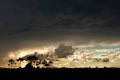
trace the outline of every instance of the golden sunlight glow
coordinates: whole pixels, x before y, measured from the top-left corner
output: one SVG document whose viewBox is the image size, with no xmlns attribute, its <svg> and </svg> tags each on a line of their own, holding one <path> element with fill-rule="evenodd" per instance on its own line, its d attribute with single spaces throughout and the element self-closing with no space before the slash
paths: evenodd
<svg viewBox="0 0 120 80">
<path fill-rule="evenodd" d="M 38 54 L 45 54 L 49 52 L 50 51 L 52 51 L 56 48 L 52 46 L 51 47 L 37 48 L 26 49 L 22 49 L 17 51 L 13 51 L 9 53 L 8 57 L 11 58 L 15 59 L 21 57 L 22 57 L 29 54 L 34 54 L 34 52 L 38 52 Z"/>
<path fill-rule="evenodd" d="M 51 65 L 58 68 L 66 67 L 67 68 L 81 68 L 88 67 L 95 68 L 96 66 L 100 68 L 102 68 L 106 66 L 107 67 L 112 67 L 110 66 L 115 67 L 113 66 L 117 67 L 120 67 L 120 65 L 117 63 L 120 63 L 120 54 L 118 55 L 119 54 L 114 54 L 114 52 L 111 54 L 105 54 L 105 56 L 99 56 L 101 57 L 93 56 L 92 53 L 96 52 L 100 52 L 104 50 L 94 49 L 96 50 L 85 50 L 81 52 L 80 53 L 79 49 L 75 51 L 73 55 L 69 55 L 67 58 L 58 58 L 58 61 L 54 61 L 54 64 Z M 52 46 L 51 47 L 33 48 L 27 49 L 29 48 L 24 49 L 16 50 L 18 51 L 13 51 L 9 53 L 8 57 L 4 58 L 8 61 L 8 59 L 12 58 L 13 59 L 18 59 L 20 57 L 24 57 L 26 55 L 30 54 L 34 54 L 34 52 L 38 52 L 38 54 L 45 54 L 49 52 L 54 51 L 56 47 Z M 20 64 L 18 63 L 19 66 L 21 64 L 21 66 L 23 69 L 28 62 L 27 61 L 23 61 L 22 64 L 20 62 Z M 106 58 L 110 59 L 109 60 L 109 62 L 104 62 L 102 61 Z M 100 59 L 100 61 L 97 60 Z M 42 66 L 41 64 L 40 67 Z M 7 64 L 6 66 L 8 66 Z M 105 51 L 106 53 L 106 50 Z M 117 57 L 114 57 L 115 56 Z"/>
</svg>

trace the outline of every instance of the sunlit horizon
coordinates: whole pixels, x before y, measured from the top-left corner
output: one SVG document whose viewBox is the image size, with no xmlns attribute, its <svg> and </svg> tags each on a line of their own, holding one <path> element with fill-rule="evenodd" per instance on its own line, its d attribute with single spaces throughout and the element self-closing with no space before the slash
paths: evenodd
<svg viewBox="0 0 120 80">
<path fill-rule="evenodd" d="M 97 67 L 101 68 L 106 67 L 120 67 L 117 63 L 120 63 L 120 50 L 119 46 L 112 46 L 102 47 L 98 46 L 100 47 L 93 46 L 83 47 L 75 46 L 71 46 L 76 50 L 72 53 L 74 54 L 69 55 L 66 57 L 60 58 L 56 58 L 60 61 L 54 61 L 53 65 L 52 66 L 59 68 L 65 67 L 70 68 L 80 68 L 89 67 L 93 68 Z M 5 62 L 5 66 L 1 66 L 3 67 L 7 67 L 8 69 L 8 61 L 9 59 L 13 59 L 15 60 L 19 58 L 21 58 L 27 55 L 34 55 L 35 52 L 37 52 L 37 55 L 42 54 L 52 53 L 53 54 L 55 53 L 55 49 L 58 47 L 52 46 L 48 47 L 40 48 L 37 47 L 37 48 L 26 49 L 28 48 L 15 51 L 10 52 L 6 58 L 4 58 Z M 24 68 L 27 63 L 25 60 L 23 63 L 22 61 L 21 67 Z M 105 60 L 104 59 L 109 59 L 109 61 L 105 62 L 101 62 Z M 95 61 L 98 59 L 100 61 Z M 115 56 L 117 57 L 114 57 Z"/>
</svg>

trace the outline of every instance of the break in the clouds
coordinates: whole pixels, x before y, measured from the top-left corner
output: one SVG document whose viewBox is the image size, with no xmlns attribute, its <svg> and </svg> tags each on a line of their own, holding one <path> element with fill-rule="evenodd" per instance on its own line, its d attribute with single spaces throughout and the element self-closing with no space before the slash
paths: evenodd
<svg viewBox="0 0 120 80">
<path fill-rule="evenodd" d="M 71 42 L 71 44 L 78 45 L 100 45 L 104 46 L 109 45 L 115 45 L 113 44 L 119 45 L 120 36 L 119 38 L 120 31 L 120 27 L 119 29 L 120 23 L 119 24 L 120 18 L 119 12 L 120 7 L 119 4 L 120 2 L 116 0 L 111 0 L 107 1 L 101 0 L 94 1 L 96 0 L 22 0 L 18 1 L 14 0 L 1 0 L 0 3 L 0 51 L 0 55 L 1 57 L 6 56 L 9 52 L 19 50 L 19 49 L 41 47 L 53 45 L 55 46 L 61 43 Z"/>
</svg>

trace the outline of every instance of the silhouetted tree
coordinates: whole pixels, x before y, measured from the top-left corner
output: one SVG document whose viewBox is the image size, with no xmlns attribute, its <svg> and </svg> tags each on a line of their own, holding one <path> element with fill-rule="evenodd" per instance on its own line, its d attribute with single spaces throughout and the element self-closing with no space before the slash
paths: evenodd
<svg viewBox="0 0 120 80">
<path fill-rule="evenodd" d="M 28 56 L 26 60 L 32 61 L 37 60 L 39 59 L 35 56 Z"/>
<path fill-rule="evenodd" d="M 107 68 L 105 65 L 104 68 Z"/>
<path fill-rule="evenodd" d="M 33 62 L 29 62 L 25 67 L 26 69 L 30 69 L 33 68 L 32 63 Z"/>
<path fill-rule="evenodd" d="M 42 64 L 47 67 L 51 67 L 49 66 L 54 63 L 53 62 L 51 59 L 48 63 L 46 60 L 43 60 Z"/>
<path fill-rule="evenodd" d="M 22 63 L 24 59 L 23 58 L 19 58 L 18 57 L 17 62 L 20 62 L 20 68 L 21 66 L 21 61 Z"/>
<path fill-rule="evenodd" d="M 10 66 L 12 69 L 13 65 L 14 63 L 15 65 L 15 61 L 12 59 L 10 59 L 9 62 L 10 64 L 7 65 Z"/>
<path fill-rule="evenodd" d="M 37 60 L 36 63 L 37 68 L 39 68 L 40 63 L 41 65 L 41 60 Z"/>
<path fill-rule="evenodd" d="M 44 59 L 42 63 L 44 66 L 48 66 L 48 62 L 45 60 Z"/>
<path fill-rule="evenodd" d="M 35 66 L 36 60 L 38 60 L 38 58 L 36 56 L 32 55 L 33 56 L 28 56 L 26 60 L 30 61 L 30 63 L 34 63 L 34 68 Z"/>
</svg>

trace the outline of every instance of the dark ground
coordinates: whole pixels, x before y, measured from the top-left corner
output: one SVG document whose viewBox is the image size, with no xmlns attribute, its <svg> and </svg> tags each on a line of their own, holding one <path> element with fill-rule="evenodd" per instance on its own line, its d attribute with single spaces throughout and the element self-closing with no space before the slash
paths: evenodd
<svg viewBox="0 0 120 80">
<path fill-rule="evenodd" d="M 100 79 L 102 80 L 106 80 L 110 79 L 115 80 L 117 79 L 120 80 L 120 69 L 118 68 L 93 68 L 95 69 L 89 68 L 79 68 L 73 69 L 63 68 L 59 69 L 56 68 L 52 69 L 0 69 L 0 78 L 1 78 L 0 80 L 14 80 L 12 79 L 19 80 L 25 80 L 23 79 L 29 80 L 33 80 L 31 79 L 36 80 L 70 80 L 68 79 L 73 80 L 84 80 L 89 79 L 89 80 L 93 79 L 96 80 Z"/>
</svg>

